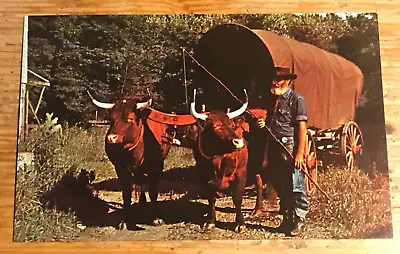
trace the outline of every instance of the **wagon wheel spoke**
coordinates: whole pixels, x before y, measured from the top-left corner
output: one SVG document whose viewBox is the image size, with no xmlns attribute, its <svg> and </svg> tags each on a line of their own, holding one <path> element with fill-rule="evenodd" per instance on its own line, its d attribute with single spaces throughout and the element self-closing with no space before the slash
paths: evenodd
<svg viewBox="0 0 400 254">
<path fill-rule="evenodd" d="M 356 139 L 355 140 L 354 145 L 358 145 L 358 141 L 360 140 L 360 135 L 357 135 Z"/>
<path fill-rule="evenodd" d="M 308 140 L 307 148 L 306 155 L 310 154 L 312 144 L 312 140 Z"/>
<path fill-rule="evenodd" d="M 305 168 L 309 175 L 315 183 L 316 181 L 317 183 L 317 177 L 318 171 L 317 167 L 316 148 L 311 132 L 307 132 L 307 137 L 305 151 L 305 155 L 306 161 Z M 305 177 L 305 181 L 306 191 L 307 195 L 311 195 L 315 192 L 316 186 L 307 178 L 309 177 Z"/>
<path fill-rule="evenodd" d="M 353 159 L 354 157 L 352 148 L 350 147 L 346 154 L 347 166 L 348 169 L 352 169 L 353 167 Z"/>
<path fill-rule="evenodd" d="M 355 163 L 356 155 L 361 154 L 363 142 L 362 135 L 360 130 L 358 126 L 355 122 L 349 122 L 344 125 L 342 130 L 341 143 L 342 154 L 345 158 L 347 168 L 353 168 Z"/>
<path fill-rule="evenodd" d="M 349 140 L 351 140 L 351 142 L 355 140 L 356 135 L 356 131 L 354 126 L 352 126 L 350 127 L 352 135 L 350 136 L 353 137 Z"/>
<path fill-rule="evenodd" d="M 354 163 L 354 157 L 351 155 L 348 160 L 347 166 L 349 169 L 353 169 L 354 165 L 353 161 Z"/>
</svg>

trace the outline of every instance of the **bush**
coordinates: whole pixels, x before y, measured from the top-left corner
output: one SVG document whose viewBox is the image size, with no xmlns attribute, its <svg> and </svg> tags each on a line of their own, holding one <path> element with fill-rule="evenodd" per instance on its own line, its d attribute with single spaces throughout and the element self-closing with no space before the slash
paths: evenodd
<svg viewBox="0 0 400 254">
<path fill-rule="evenodd" d="M 103 130 L 87 130 L 75 127 L 64 126 L 62 131 L 49 135 L 44 128 L 39 128 L 30 132 L 25 140 L 19 144 L 19 151 L 33 152 L 35 159 L 34 165 L 19 167 L 16 184 L 15 211 L 14 241 L 63 241 L 70 240 L 80 231 L 77 227 L 78 219 L 75 215 L 77 211 L 71 208 L 56 211 L 54 201 L 56 197 L 50 195 L 52 200 L 48 198 L 50 193 L 61 185 L 65 185 L 65 178 L 69 179 L 68 184 L 81 184 L 85 189 L 81 188 L 82 191 L 88 191 L 87 183 L 79 182 L 79 174 L 82 168 L 96 168 L 100 175 L 110 174 L 110 165 L 102 147 L 103 135 Z M 73 195 L 80 196 L 80 194 L 73 193 Z M 63 193 L 66 197 L 69 193 Z"/>
<path fill-rule="evenodd" d="M 382 173 L 372 173 L 370 176 L 357 169 L 330 168 L 330 169 L 320 174 L 318 181 L 323 190 L 331 197 L 332 201 L 330 204 L 321 192 L 317 191 L 310 199 L 310 206 L 306 231 L 311 237 L 320 238 L 385 238 L 392 237 L 392 230 L 390 204 L 389 177 Z"/>
</svg>

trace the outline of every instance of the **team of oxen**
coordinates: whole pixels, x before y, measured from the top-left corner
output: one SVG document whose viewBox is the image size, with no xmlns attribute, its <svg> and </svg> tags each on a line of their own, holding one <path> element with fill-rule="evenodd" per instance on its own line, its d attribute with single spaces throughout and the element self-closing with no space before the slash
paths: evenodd
<svg viewBox="0 0 400 254">
<path fill-rule="evenodd" d="M 96 100 L 89 94 L 93 102 L 96 106 L 110 110 L 110 126 L 105 137 L 105 150 L 110 160 L 114 165 L 122 188 L 123 204 L 123 215 L 119 227 L 137 228 L 134 216 L 131 216 L 130 211 L 133 185 L 147 184 L 152 209 L 151 214 L 153 225 L 163 224 L 157 205 L 159 182 L 163 172 L 164 161 L 172 144 L 191 148 L 196 162 L 196 167 L 207 193 L 209 204 L 209 210 L 204 227 L 209 229 L 215 227 L 216 218 L 215 209 L 216 200 L 220 192 L 227 190 L 231 191 L 236 214 L 236 226 L 235 231 L 240 232 L 244 231 L 246 227 L 241 207 L 245 189 L 249 157 L 248 146 L 248 140 L 244 136 L 249 133 L 249 122 L 243 115 L 248 108 L 247 93 L 245 103 L 237 110 L 230 112 L 217 111 L 203 112 L 196 112 L 195 95 L 195 90 L 190 109 L 191 115 L 179 115 L 164 113 L 151 108 L 151 99 L 146 102 L 137 102 L 130 98 L 123 98 L 115 103 L 103 103 Z M 261 210 L 262 184 L 261 177 L 257 174 L 256 178 L 257 200 L 254 212 L 259 214 Z M 185 131 L 183 135 L 172 136 L 170 129 L 181 125 Z M 139 204 L 147 203 L 145 194 L 142 190 L 139 200 Z M 263 161 L 263 150 L 261 150 L 260 166 Z M 256 154 L 259 149 L 250 147 Z M 265 111 L 261 110 L 259 115 L 266 115 Z"/>
</svg>

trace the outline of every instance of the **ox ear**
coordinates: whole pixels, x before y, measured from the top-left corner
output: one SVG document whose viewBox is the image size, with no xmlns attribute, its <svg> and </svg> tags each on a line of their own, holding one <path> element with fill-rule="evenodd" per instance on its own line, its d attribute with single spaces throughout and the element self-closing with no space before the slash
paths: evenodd
<svg viewBox="0 0 400 254">
<path fill-rule="evenodd" d="M 235 129 L 241 128 L 246 131 L 248 132 L 249 130 L 249 123 L 246 122 L 245 117 L 241 116 L 240 116 L 238 117 L 237 117 L 233 119 L 232 119 L 234 123 L 235 127 Z"/>
<path fill-rule="evenodd" d="M 236 117 L 232 119 L 235 124 L 239 125 L 245 122 L 246 120 L 244 116 L 240 116 Z"/>
<path fill-rule="evenodd" d="M 249 132 L 250 130 L 250 126 L 248 122 L 245 121 L 247 120 L 243 117 L 238 117 L 234 119 L 233 120 L 234 124 L 235 122 L 235 127 L 237 128 L 241 128 L 245 131 Z"/>
</svg>

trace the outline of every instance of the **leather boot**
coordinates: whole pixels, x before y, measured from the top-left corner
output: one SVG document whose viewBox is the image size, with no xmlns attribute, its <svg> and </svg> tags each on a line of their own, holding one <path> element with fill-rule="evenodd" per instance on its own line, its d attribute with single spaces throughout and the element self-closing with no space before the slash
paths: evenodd
<svg viewBox="0 0 400 254">
<path fill-rule="evenodd" d="M 291 231 L 291 236 L 295 236 L 299 235 L 302 231 L 305 225 L 304 220 L 304 219 L 297 216 L 295 216 L 293 225 L 293 229 Z"/>
</svg>

